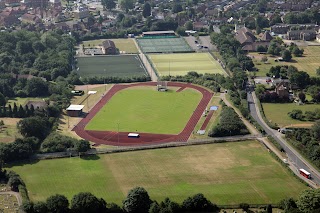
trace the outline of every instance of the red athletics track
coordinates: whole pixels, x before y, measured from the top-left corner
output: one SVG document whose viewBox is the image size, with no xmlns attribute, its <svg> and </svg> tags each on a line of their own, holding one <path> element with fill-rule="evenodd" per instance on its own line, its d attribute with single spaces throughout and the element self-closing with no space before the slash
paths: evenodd
<svg viewBox="0 0 320 213">
<path fill-rule="evenodd" d="M 114 94 L 123 89 L 136 86 L 156 86 L 156 82 L 143 82 L 145 83 L 125 84 L 118 84 L 113 86 L 109 91 L 91 110 L 86 117 L 81 120 L 73 129 L 79 136 L 87 140 L 94 142 L 98 145 L 102 144 L 111 145 L 121 146 L 144 145 L 148 145 L 169 142 L 186 142 L 194 129 L 197 123 L 201 117 L 208 104 L 211 99 L 212 95 L 208 90 L 199 86 L 184 83 L 174 82 L 168 82 L 168 86 L 178 87 L 185 88 L 191 88 L 197 90 L 202 93 L 203 96 L 194 112 L 187 123 L 183 130 L 177 135 L 160 134 L 144 133 L 139 132 L 140 138 L 127 138 L 128 132 L 101 131 L 85 130 L 85 127 L 90 121 L 105 104 L 111 99 Z"/>
</svg>

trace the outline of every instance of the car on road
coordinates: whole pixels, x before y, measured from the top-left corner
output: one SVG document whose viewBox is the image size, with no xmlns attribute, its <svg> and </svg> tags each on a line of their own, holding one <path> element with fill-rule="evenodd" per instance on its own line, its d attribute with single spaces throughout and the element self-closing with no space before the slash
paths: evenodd
<svg viewBox="0 0 320 213">
<path fill-rule="evenodd" d="M 197 44 L 200 43 L 196 40 L 194 41 L 196 45 Z"/>
<path fill-rule="evenodd" d="M 203 47 L 206 49 L 208 49 L 208 47 L 206 46 Z"/>
</svg>

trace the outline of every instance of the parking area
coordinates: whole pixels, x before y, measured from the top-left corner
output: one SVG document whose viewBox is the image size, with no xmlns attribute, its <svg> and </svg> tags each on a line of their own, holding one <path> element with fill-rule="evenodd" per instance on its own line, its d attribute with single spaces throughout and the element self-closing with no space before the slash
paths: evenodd
<svg viewBox="0 0 320 213">
<path fill-rule="evenodd" d="M 191 47 L 194 50 L 198 52 L 205 52 L 211 50 L 215 50 L 214 45 L 211 44 L 210 40 L 210 36 L 200 36 L 198 40 L 197 37 L 193 36 L 189 35 L 191 36 L 185 37 L 184 37 L 187 42 Z"/>
</svg>

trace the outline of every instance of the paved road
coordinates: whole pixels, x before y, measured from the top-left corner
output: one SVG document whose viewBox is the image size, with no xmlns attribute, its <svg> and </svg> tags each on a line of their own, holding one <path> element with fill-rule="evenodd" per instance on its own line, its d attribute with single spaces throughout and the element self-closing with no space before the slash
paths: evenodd
<svg viewBox="0 0 320 213">
<path fill-rule="evenodd" d="M 249 105 L 250 112 L 252 116 L 261 126 L 266 132 L 266 133 L 274 138 L 283 148 L 287 154 L 288 158 L 291 163 L 295 165 L 296 169 L 296 173 L 299 168 L 302 168 L 306 170 L 311 173 L 312 179 L 313 182 L 319 185 L 320 185 L 320 173 L 301 156 L 287 141 L 283 138 L 283 134 L 280 133 L 276 130 L 271 129 L 263 120 L 257 105 L 255 103 L 256 97 L 254 92 L 248 92 L 247 97 Z M 253 91 L 253 88 L 248 89 Z"/>
<path fill-rule="evenodd" d="M 211 42 L 210 36 L 199 36 L 199 39 L 201 43 L 201 45 L 209 47 L 208 48 L 208 50 L 216 50 L 214 51 L 218 50 L 216 48 Z"/>
</svg>

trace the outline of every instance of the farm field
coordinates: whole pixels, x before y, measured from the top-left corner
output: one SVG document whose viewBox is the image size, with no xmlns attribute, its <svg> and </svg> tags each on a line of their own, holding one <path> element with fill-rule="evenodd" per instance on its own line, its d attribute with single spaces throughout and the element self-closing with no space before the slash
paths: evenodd
<svg viewBox="0 0 320 213">
<path fill-rule="evenodd" d="M 119 124 L 119 131 L 124 132 L 135 132 L 173 134 L 179 134 L 185 126 L 199 102 L 201 98 L 201 94 L 197 91 L 192 89 L 186 89 L 178 93 L 174 90 L 170 89 L 166 92 L 160 92 L 156 91 L 155 87 L 135 87 L 118 91 L 111 99 L 95 116 L 86 126 L 86 130 L 99 130 L 118 131 L 118 122 Z"/>
<path fill-rule="evenodd" d="M 308 111 L 313 111 L 317 108 L 319 108 L 320 110 L 320 105 L 318 104 L 313 104 L 297 105 L 294 103 L 262 103 L 263 110 L 266 117 L 271 123 L 275 123 L 281 127 L 286 126 L 293 125 L 297 125 L 304 126 L 302 125 L 311 126 L 309 125 L 313 123 L 311 122 L 305 121 L 301 121 L 290 118 L 287 113 L 290 112 L 295 109 L 299 109 L 303 111 L 303 112 Z"/>
<path fill-rule="evenodd" d="M 104 76 L 121 77 L 131 77 L 136 76 L 134 77 L 148 76 L 147 72 L 145 71 L 144 67 L 141 62 L 139 56 L 135 55 L 127 55 L 123 56 L 105 56 L 83 57 L 78 57 L 77 60 L 79 69 L 78 72 L 81 77 L 97 76 L 100 77 Z"/>
<path fill-rule="evenodd" d="M 299 193 L 307 187 L 292 176 L 288 170 L 281 166 L 279 162 L 275 160 L 261 144 L 256 141 L 245 141 L 241 142 L 213 144 L 181 147 L 110 154 L 80 158 L 69 158 L 49 160 L 42 160 L 38 162 L 32 162 L 21 165 L 17 164 L 8 168 L 18 173 L 25 182 L 32 202 L 44 200 L 49 196 L 57 193 L 62 194 L 71 199 L 74 194 L 85 191 L 91 192 L 97 196 L 104 198 L 108 203 L 113 202 L 120 204 L 130 189 L 137 186 L 143 186 L 149 193 L 151 198 L 161 202 L 166 197 L 170 197 L 173 201 L 181 202 L 187 197 L 198 193 L 202 193 L 213 202 L 221 205 L 230 204 L 238 204 L 243 202 L 254 204 L 270 203 L 275 204 L 285 197 L 292 197 L 296 198 Z"/>
<path fill-rule="evenodd" d="M 119 52 L 125 53 L 127 54 L 138 53 L 138 50 L 133 40 L 134 39 L 127 38 L 129 39 L 109 39 L 112 40 L 115 44 L 115 45 Z M 93 47 L 96 46 L 101 45 L 104 40 L 107 40 L 105 39 L 96 39 L 98 40 L 84 41 L 83 40 L 83 44 L 85 48 L 89 47 Z"/>
<path fill-rule="evenodd" d="M 152 62 L 156 70 L 160 76 L 164 76 L 171 75 L 171 76 L 184 75 L 191 71 L 195 71 L 198 73 L 213 73 L 226 74 L 220 64 L 208 53 L 183 53 L 181 54 L 149 54 L 148 56 Z"/>
<path fill-rule="evenodd" d="M 277 62 L 273 61 L 278 57 L 272 57 L 268 54 L 264 55 L 256 53 L 250 53 L 249 55 L 256 57 L 253 60 L 253 61 L 255 65 L 259 70 L 256 74 L 256 76 L 266 76 L 266 74 L 272 66 L 281 65 L 292 65 L 298 68 L 299 71 L 303 71 L 307 72 L 310 76 L 316 76 L 316 69 L 320 67 L 320 62 L 319 58 L 320 50 L 320 46 L 308 46 L 306 47 L 301 47 L 304 49 L 304 53 L 303 57 L 293 57 L 293 61 L 291 62 Z M 267 56 L 268 58 L 268 64 L 266 64 L 260 61 L 263 56 Z"/>
</svg>

